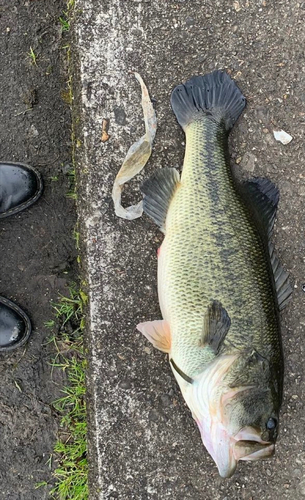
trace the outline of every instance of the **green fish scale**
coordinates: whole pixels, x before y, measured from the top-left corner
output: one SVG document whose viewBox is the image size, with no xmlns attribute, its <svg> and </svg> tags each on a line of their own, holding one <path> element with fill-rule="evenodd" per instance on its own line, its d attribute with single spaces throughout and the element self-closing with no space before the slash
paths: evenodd
<svg viewBox="0 0 305 500">
<path fill-rule="evenodd" d="M 271 362 L 277 372 L 281 371 L 282 360 L 278 317 L 273 280 L 267 249 L 235 185 L 227 157 L 227 135 L 221 127 L 206 118 L 189 125 L 186 131 L 186 149 L 181 183 L 171 202 L 166 221 L 166 234 L 159 258 L 159 285 L 160 301 L 164 318 L 170 322 L 172 342 L 171 355 L 181 370 L 191 377 L 196 376 L 213 356 L 211 349 L 202 347 L 204 315 L 212 300 L 219 300 L 231 318 L 231 326 L 225 342 L 228 351 L 250 351 L 254 349 Z"/>
</svg>

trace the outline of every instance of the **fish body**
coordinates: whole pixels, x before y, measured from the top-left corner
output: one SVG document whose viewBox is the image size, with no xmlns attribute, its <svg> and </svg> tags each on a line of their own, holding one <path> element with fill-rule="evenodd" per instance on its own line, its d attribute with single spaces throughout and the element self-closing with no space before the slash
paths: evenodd
<svg viewBox="0 0 305 500">
<path fill-rule="evenodd" d="M 190 124 L 186 131 L 186 150 L 184 164 L 180 183 L 169 207 L 165 228 L 165 237 L 159 252 L 158 267 L 158 282 L 160 302 L 163 318 L 171 323 L 171 354 L 177 365 L 193 378 L 200 373 L 207 354 L 200 346 L 203 333 L 204 314 L 212 299 L 220 301 L 226 309 L 232 321 L 226 340 L 241 348 L 256 348 L 265 355 L 271 348 L 275 363 L 282 363 L 282 358 L 279 337 L 279 321 L 270 265 L 266 256 L 266 248 L 246 206 L 238 192 L 231 175 L 230 168 L 225 159 L 224 141 L 218 126 L 205 119 Z"/>
<path fill-rule="evenodd" d="M 158 293 L 163 320 L 139 324 L 138 328 L 158 348 L 168 353 L 172 369 L 186 401 L 199 427 L 203 442 L 218 466 L 220 475 L 227 477 L 232 475 L 239 460 L 255 460 L 272 456 L 277 433 L 283 386 L 283 358 L 280 332 L 279 311 L 286 303 L 291 292 L 286 274 L 280 266 L 270 242 L 270 238 L 278 199 L 278 189 L 267 179 L 256 179 L 240 185 L 233 177 L 228 158 L 228 134 L 245 105 L 245 100 L 237 86 L 226 73 L 217 71 L 206 76 L 193 78 L 173 91 L 171 102 L 176 116 L 186 135 L 186 149 L 181 179 L 175 169 L 162 169 L 143 185 L 144 209 L 157 223 L 165 234 L 158 256 Z"/>
</svg>

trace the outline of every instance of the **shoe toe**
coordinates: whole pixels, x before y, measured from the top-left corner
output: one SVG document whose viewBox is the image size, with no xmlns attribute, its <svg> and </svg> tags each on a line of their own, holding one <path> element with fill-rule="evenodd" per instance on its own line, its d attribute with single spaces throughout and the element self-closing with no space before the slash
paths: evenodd
<svg viewBox="0 0 305 500">
<path fill-rule="evenodd" d="M 26 314 L 14 303 L 3 297 L 0 297 L 0 352 L 12 350 L 24 344 L 27 340 L 31 332 L 31 326 L 30 321 Z"/>
<path fill-rule="evenodd" d="M 40 174 L 32 167 L 19 163 L 0 163 L 0 218 L 16 213 L 26 208 L 34 203 L 38 199 L 42 192 L 42 180 Z"/>
</svg>

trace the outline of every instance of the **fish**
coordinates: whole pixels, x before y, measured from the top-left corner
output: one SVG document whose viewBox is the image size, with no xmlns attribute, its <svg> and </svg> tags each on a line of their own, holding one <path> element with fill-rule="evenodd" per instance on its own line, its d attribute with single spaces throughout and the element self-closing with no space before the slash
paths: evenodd
<svg viewBox="0 0 305 500">
<path fill-rule="evenodd" d="M 171 105 L 178 122 L 184 131 L 186 139 L 184 162 L 181 177 L 177 169 L 166 167 L 157 170 L 142 186 L 144 212 L 156 223 L 165 236 L 158 252 L 158 294 L 162 319 L 140 323 L 137 328 L 157 349 L 168 354 L 170 366 L 186 402 L 199 429 L 203 443 L 217 466 L 220 476 L 228 478 L 233 475 L 239 461 L 253 461 L 270 458 L 274 454 L 279 425 L 279 415 L 282 401 L 284 364 L 280 326 L 280 311 L 287 305 L 292 292 L 287 271 L 283 270 L 271 241 L 279 198 L 278 188 L 267 178 L 255 178 L 242 182 L 235 178 L 230 165 L 228 149 L 228 135 L 246 106 L 246 99 L 230 75 L 224 71 L 216 70 L 211 73 L 190 78 L 187 82 L 174 88 L 171 97 Z"/>
</svg>

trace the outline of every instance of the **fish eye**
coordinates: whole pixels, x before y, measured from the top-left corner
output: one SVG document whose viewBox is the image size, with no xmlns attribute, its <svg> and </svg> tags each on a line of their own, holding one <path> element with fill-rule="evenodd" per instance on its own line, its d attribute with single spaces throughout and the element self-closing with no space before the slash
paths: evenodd
<svg viewBox="0 0 305 500">
<path fill-rule="evenodd" d="M 266 426 L 269 431 L 274 431 L 277 426 L 277 420 L 274 418 L 270 417 L 267 422 Z"/>
</svg>

